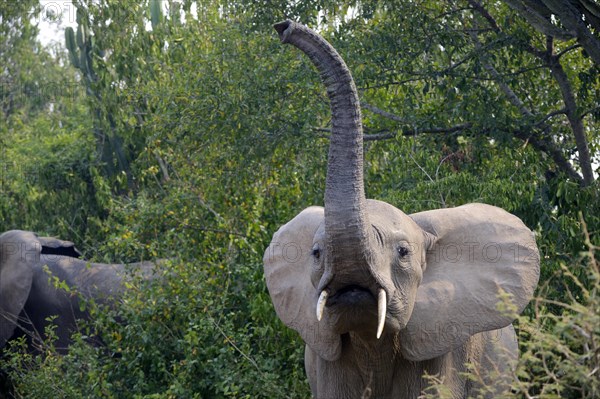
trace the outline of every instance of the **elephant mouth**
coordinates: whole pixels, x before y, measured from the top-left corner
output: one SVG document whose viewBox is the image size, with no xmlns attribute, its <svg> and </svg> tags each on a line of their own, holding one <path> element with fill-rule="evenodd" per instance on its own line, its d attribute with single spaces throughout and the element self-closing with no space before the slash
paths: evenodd
<svg viewBox="0 0 600 399">
<path fill-rule="evenodd" d="M 331 296 L 328 289 L 322 290 L 318 300 L 316 312 L 318 321 L 320 321 L 325 307 L 335 309 L 335 313 L 344 313 L 352 318 L 360 314 L 357 310 L 362 309 L 372 309 L 376 310 L 377 318 L 377 325 L 376 336 L 378 340 L 382 333 L 386 319 L 387 313 L 387 296 L 386 292 L 383 288 L 379 288 L 377 298 L 370 289 L 364 287 L 359 285 L 348 285 L 337 289 Z"/>
<path fill-rule="evenodd" d="M 375 298 L 369 289 L 358 285 L 349 285 L 338 290 L 334 295 L 330 296 L 326 304 L 327 307 L 339 305 L 358 306 L 366 306 L 375 304 Z"/>
</svg>

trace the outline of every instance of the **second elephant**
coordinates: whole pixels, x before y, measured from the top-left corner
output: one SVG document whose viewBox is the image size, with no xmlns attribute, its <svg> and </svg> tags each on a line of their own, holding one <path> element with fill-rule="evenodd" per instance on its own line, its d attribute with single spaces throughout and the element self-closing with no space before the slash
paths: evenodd
<svg viewBox="0 0 600 399">
<path fill-rule="evenodd" d="M 129 265 L 93 263 L 80 259 L 80 255 L 72 242 L 46 237 L 39 237 L 30 231 L 13 230 L 0 234 L 0 348 L 4 347 L 9 340 L 19 336 L 26 335 L 29 346 L 33 351 L 39 346 L 50 317 L 55 316 L 52 321 L 56 326 L 57 340 L 55 344 L 57 349 L 64 352 L 70 341 L 70 336 L 76 328 L 76 320 L 87 317 L 86 312 L 80 309 L 80 296 L 102 302 L 113 300 L 122 293 L 124 286 L 123 282 L 130 270 L 134 273 L 147 277 L 153 273 L 155 263 L 143 262 Z M 57 279 L 67 284 L 69 290 L 60 289 L 55 283 Z"/>
</svg>

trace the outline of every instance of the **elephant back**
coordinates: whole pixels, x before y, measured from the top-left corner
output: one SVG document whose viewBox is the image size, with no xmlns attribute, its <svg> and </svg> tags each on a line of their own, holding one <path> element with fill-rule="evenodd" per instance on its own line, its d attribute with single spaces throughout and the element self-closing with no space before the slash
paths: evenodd
<svg viewBox="0 0 600 399">
<path fill-rule="evenodd" d="M 120 264 L 108 264 L 96 263 L 63 255 L 59 255 L 43 254 L 35 272 L 41 274 L 45 274 L 49 277 L 64 281 L 72 293 L 76 293 L 88 298 L 93 298 L 103 301 L 104 299 L 118 295 L 123 291 L 123 283 L 124 265 Z"/>
</svg>

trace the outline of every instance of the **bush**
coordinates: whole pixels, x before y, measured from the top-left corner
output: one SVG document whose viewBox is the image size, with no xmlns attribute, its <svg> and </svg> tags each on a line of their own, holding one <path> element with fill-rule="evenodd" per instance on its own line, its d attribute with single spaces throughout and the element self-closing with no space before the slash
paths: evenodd
<svg viewBox="0 0 600 399">
<path fill-rule="evenodd" d="M 519 380 L 514 389 L 525 397 L 554 398 L 600 398 L 600 276 L 598 247 L 593 245 L 586 230 L 586 242 L 589 250 L 582 253 L 580 260 L 568 266 L 564 264 L 554 278 L 562 280 L 562 285 L 570 300 L 564 302 L 556 301 L 547 295 L 548 284 L 543 285 L 532 305 L 536 318 L 520 317 L 519 322 L 521 353 L 521 359 L 517 374 Z"/>
<path fill-rule="evenodd" d="M 3 361 L 1 367 L 8 370 L 14 385 L 14 398 L 74 398 L 91 397 L 114 398 L 207 398 L 304 397 L 308 395 L 303 366 L 303 347 L 294 333 L 282 328 L 272 311 L 269 298 L 261 284 L 244 284 L 240 281 L 258 281 L 250 278 L 261 266 L 198 261 L 170 260 L 162 267 L 159 278 L 152 281 L 134 281 L 117 309 L 112 310 L 88 304 L 93 316 L 89 322 L 82 324 L 68 353 L 62 357 L 49 342 L 43 356 L 30 356 L 23 345 L 13 345 L 8 360 Z M 91 345 L 88 338 L 97 334 L 101 338 L 102 345 Z"/>
</svg>

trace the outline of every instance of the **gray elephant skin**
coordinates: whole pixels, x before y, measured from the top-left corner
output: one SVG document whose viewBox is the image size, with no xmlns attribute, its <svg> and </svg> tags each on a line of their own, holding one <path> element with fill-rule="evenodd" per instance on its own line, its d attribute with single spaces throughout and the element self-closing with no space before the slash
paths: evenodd
<svg viewBox="0 0 600 399">
<path fill-rule="evenodd" d="M 264 256 L 264 270 L 268 289 L 278 317 L 289 327 L 296 330 L 305 342 L 305 367 L 313 396 L 318 399 L 361 398 L 418 398 L 432 382 L 425 374 L 436 376 L 454 398 L 500 395 L 512 381 L 518 350 L 515 332 L 511 323 L 531 299 L 539 278 L 539 255 L 533 234 L 519 218 L 499 208 L 483 204 L 468 204 L 454 208 L 434 210 L 408 215 L 388 203 L 365 199 L 363 176 L 363 140 L 359 99 L 351 74 L 336 50 L 315 32 L 298 23 L 287 21 L 274 25 L 282 42 L 292 44 L 305 53 L 316 66 L 326 87 L 332 112 L 332 121 L 324 206 L 306 208 L 276 232 Z M 462 373 L 470 369 L 477 378 L 468 380 Z M 489 383 L 496 392 L 487 392 L 481 388 Z"/>
<path fill-rule="evenodd" d="M 25 334 L 31 351 L 37 351 L 50 317 L 55 316 L 52 320 L 56 327 L 57 340 L 54 344 L 58 350 L 64 352 L 70 341 L 70 335 L 76 330 L 77 320 L 88 316 L 85 311 L 80 310 L 79 302 L 80 298 L 92 298 L 100 303 L 110 303 L 122 293 L 124 279 L 136 273 L 147 279 L 152 273 L 154 262 L 142 262 L 129 265 L 92 263 L 79 259 L 80 255 L 73 243 L 49 237 L 39 237 L 30 231 L 13 230 L 0 234 L 0 348 L 3 348 L 10 339 Z M 54 282 L 58 280 L 67 284 L 70 290 L 59 289 Z"/>
</svg>

